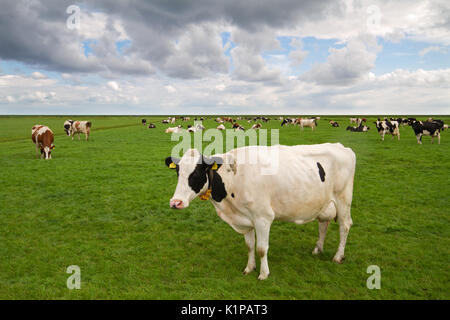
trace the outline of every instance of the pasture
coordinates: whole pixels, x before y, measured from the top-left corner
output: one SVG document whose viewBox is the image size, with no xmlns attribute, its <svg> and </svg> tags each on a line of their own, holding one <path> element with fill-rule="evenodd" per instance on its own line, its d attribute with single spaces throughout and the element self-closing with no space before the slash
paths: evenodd
<svg viewBox="0 0 450 320">
<path fill-rule="evenodd" d="M 259 262 L 257 257 L 257 270 L 245 277 L 242 272 L 247 262 L 247 249 L 243 238 L 218 217 L 211 203 L 197 199 L 186 209 L 180 211 L 169 209 L 169 202 L 177 182 L 176 174 L 165 166 L 164 161 L 174 145 L 161 122 L 166 117 L 144 116 L 129 117 L 57 116 L 3 117 L 0 122 L 0 299 L 449 299 L 450 226 L 450 130 L 441 132 L 441 144 L 430 144 L 431 137 L 423 137 L 423 144 L 419 146 L 410 126 L 400 127 L 401 141 L 387 136 L 382 142 L 373 123 L 375 116 L 368 117 L 369 132 L 347 132 L 348 117 L 322 116 L 315 131 L 294 126 L 280 127 L 280 121 L 272 120 L 262 127 L 280 129 L 280 144 L 293 145 L 338 142 L 353 149 L 357 158 L 352 214 L 354 224 L 350 231 L 346 249 L 346 260 L 340 266 L 331 261 L 338 245 L 338 225 L 330 222 L 323 254 L 314 257 L 311 253 L 319 236 L 317 222 L 301 225 L 274 221 L 270 236 L 269 263 L 271 274 L 267 280 L 258 282 Z M 49 161 L 37 159 L 31 138 L 31 127 L 35 124 L 48 125 L 55 134 L 55 148 Z M 93 125 L 90 140 L 73 141 L 63 132 L 63 122 L 69 118 L 91 121 Z M 78 265 L 81 269 L 81 290 L 69 290 L 66 286 L 68 265 Z M 381 290 L 370 290 L 366 287 L 367 269 L 372 264 L 381 268 Z M 217 124 L 210 115 L 203 123 L 206 128 L 216 128 Z M 141 117 L 156 124 L 156 130 L 140 124 Z M 340 128 L 331 128 L 326 119 L 338 120 Z M 238 121 L 247 129 L 252 126 L 245 121 Z M 449 124 L 450 117 L 436 116 Z"/>
</svg>

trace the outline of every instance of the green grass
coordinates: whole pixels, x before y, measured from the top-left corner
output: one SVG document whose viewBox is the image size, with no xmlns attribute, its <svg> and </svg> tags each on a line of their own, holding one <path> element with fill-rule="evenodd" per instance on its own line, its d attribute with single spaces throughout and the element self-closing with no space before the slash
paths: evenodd
<svg viewBox="0 0 450 320">
<path fill-rule="evenodd" d="M 441 133 L 441 145 L 431 144 L 429 137 L 423 137 L 423 145 L 418 145 L 411 127 L 401 128 L 401 141 L 387 137 L 383 143 L 370 120 L 368 133 L 352 133 L 345 130 L 349 117 L 321 117 L 317 131 L 290 126 L 281 128 L 278 120 L 262 126 L 280 129 L 280 143 L 289 145 L 340 142 L 355 151 L 357 159 L 352 215 L 354 223 L 348 238 L 345 262 L 341 265 L 330 262 L 338 246 L 338 224 L 330 224 L 323 254 L 318 257 L 310 255 L 318 236 L 317 222 L 301 225 L 275 221 L 271 230 L 269 257 L 270 277 L 265 281 L 257 281 L 258 271 L 244 277 L 242 273 L 247 261 L 247 249 L 243 238 L 217 216 L 211 203 L 196 200 L 184 211 L 170 210 L 168 204 L 176 186 L 176 175 L 163 164 L 176 142 L 170 142 L 170 135 L 164 133 L 161 117 L 145 117 L 156 124 L 158 128 L 150 130 L 140 124 L 141 117 L 72 117 L 81 120 L 92 120 L 93 128 L 90 142 L 73 140 L 64 135 L 62 124 L 67 117 L 0 117 L 0 299 L 446 299 L 450 299 L 449 272 L 449 209 L 450 131 Z M 49 125 L 56 134 L 52 161 L 36 160 L 35 149 L 31 141 L 31 127 L 35 124 Z M 70 264 L 81 267 L 81 290 L 68 290 L 66 269 Z M 381 269 L 381 290 L 369 290 L 366 286 L 368 265 L 378 265 Z M 325 119 L 339 119 L 341 128 L 331 128 Z M 208 128 L 218 126 L 212 119 L 203 123 Z M 449 123 L 450 117 L 438 117 Z"/>
</svg>

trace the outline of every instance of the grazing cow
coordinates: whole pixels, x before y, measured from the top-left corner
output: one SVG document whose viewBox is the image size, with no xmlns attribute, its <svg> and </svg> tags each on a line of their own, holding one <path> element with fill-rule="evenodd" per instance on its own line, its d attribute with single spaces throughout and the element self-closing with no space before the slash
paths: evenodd
<svg viewBox="0 0 450 320">
<path fill-rule="evenodd" d="M 392 140 L 396 135 L 399 141 L 400 139 L 400 134 L 399 125 L 397 121 L 390 121 L 386 119 L 382 122 L 378 117 L 378 120 L 374 123 L 376 126 L 377 130 L 380 135 L 382 139 L 383 142 L 384 140 L 385 134 L 388 133 L 392 135 Z"/>
<path fill-rule="evenodd" d="M 39 150 L 41 155 L 41 159 L 43 158 L 47 159 L 51 159 L 51 151 L 55 148 L 54 141 L 54 135 L 51 129 L 46 126 L 40 125 L 36 125 L 32 127 L 32 140 L 36 147 L 36 153 L 39 158 Z"/>
<path fill-rule="evenodd" d="M 339 127 L 339 126 L 338 122 L 331 120 L 329 122 L 332 127 Z"/>
<path fill-rule="evenodd" d="M 226 129 L 224 125 L 222 124 L 221 124 L 216 128 L 219 130 L 225 130 Z"/>
<path fill-rule="evenodd" d="M 165 119 L 161 121 L 163 124 L 169 124 L 170 122 L 170 120 L 166 119 Z"/>
<path fill-rule="evenodd" d="M 236 130 L 234 131 L 240 130 L 245 131 L 244 127 L 243 127 L 237 123 L 233 123 L 233 124 L 232 128 Z"/>
<path fill-rule="evenodd" d="M 255 124 L 250 128 L 256 130 L 261 128 L 263 126 L 259 123 Z"/>
<path fill-rule="evenodd" d="M 440 126 L 439 124 L 434 122 L 430 122 L 414 121 L 411 125 L 412 129 L 413 129 L 417 139 L 418 144 L 422 144 L 422 137 L 423 135 L 427 135 L 432 137 L 432 141 L 430 142 L 434 143 L 434 137 L 438 137 L 438 144 L 440 144 Z"/>
<path fill-rule="evenodd" d="M 150 123 L 148 128 L 156 128 L 155 124 L 151 123 Z"/>
<path fill-rule="evenodd" d="M 179 125 L 175 127 L 170 127 L 165 130 L 165 133 L 179 133 L 185 130 L 180 126 L 182 125 Z"/>
<path fill-rule="evenodd" d="M 295 120 L 290 118 L 287 118 L 283 120 L 281 124 L 281 126 L 292 124 L 294 124 Z"/>
<path fill-rule="evenodd" d="M 319 223 L 319 238 L 312 253 L 317 254 L 323 251 L 323 246 L 328 225 L 332 219 L 339 222 L 340 236 L 340 243 L 333 260 L 338 263 L 343 262 L 346 241 L 352 222 L 350 210 L 352 199 L 356 157 L 353 151 L 339 143 L 334 144 L 326 143 L 317 145 L 278 146 L 251 146 L 234 149 L 224 154 L 205 158 L 197 149 L 189 149 L 180 160 L 169 156 L 165 161 L 167 166 L 177 171 L 178 181 L 174 194 L 170 201 L 170 207 L 176 209 L 186 208 L 198 195 L 203 199 L 210 199 L 220 217 L 239 233 L 244 235 L 248 251 L 248 262 L 243 274 L 247 274 L 255 269 L 255 234 L 256 236 L 256 251 L 262 260 L 258 279 L 265 280 L 269 274 L 267 256 L 269 245 L 269 234 L 271 225 L 274 220 L 280 220 L 303 224 L 317 219 Z M 272 174 L 265 174 L 264 170 L 269 164 L 276 165 L 277 171 Z"/>
<path fill-rule="evenodd" d="M 77 132 L 79 140 L 80 140 L 80 133 L 84 133 L 87 141 L 89 137 L 92 124 L 90 121 L 78 121 L 68 120 L 64 122 L 64 131 L 65 129 L 67 135 L 72 137 L 72 141 L 74 138 L 74 136 Z"/>
<path fill-rule="evenodd" d="M 367 126 L 365 126 L 361 123 L 358 127 L 355 127 L 349 126 L 345 129 L 352 132 L 366 132 L 371 128 Z"/>
<path fill-rule="evenodd" d="M 142 119 L 141 121 L 142 125 L 146 125 L 147 121 L 146 119 Z"/>
<path fill-rule="evenodd" d="M 317 128 L 317 122 L 315 118 L 310 119 L 306 119 L 298 118 L 296 121 L 296 122 L 300 127 L 302 131 L 304 128 L 305 127 L 311 127 L 313 131 L 316 126 Z"/>
</svg>

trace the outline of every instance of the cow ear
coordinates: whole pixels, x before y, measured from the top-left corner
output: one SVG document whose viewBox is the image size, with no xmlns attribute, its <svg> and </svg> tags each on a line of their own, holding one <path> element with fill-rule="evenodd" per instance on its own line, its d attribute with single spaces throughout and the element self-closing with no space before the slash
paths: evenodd
<svg viewBox="0 0 450 320">
<path fill-rule="evenodd" d="M 174 169 L 176 168 L 179 161 L 179 159 L 171 157 L 167 157 L 165 160 L 165 162 L 166 166 L 170 168 L 170 169 Z"/>
</svg>

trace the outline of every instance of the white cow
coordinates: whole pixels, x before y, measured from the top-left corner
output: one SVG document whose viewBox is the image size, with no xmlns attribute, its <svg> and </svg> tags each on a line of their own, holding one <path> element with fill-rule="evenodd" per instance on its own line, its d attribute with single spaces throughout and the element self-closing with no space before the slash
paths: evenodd
<svg viewBox="0 0 450 320">
<path fill-rule="evenodd" d="M 224 130 L 227 128 L 222 124 L 221 124 L 216 128 L 219 130 Z"/>
<path fill-rule="evenodd" d="M 317 145 L 279 146 L 251 146 L 234 149 L 226 153 L 209 157 L 202 156 L 196 149 L 189 149 L 181 159 L 166 157 L 166 165 L 178 171 L 178 182 L 173 196 L 170 202 L 170 208 L 181 209 L 188 207 L 191 201 L 198 196 L 210 199 L 216 210 L 217 214 L 237 232 L 244 235 L 248 250 L 248 262 L 243 274 L 247 274 L 255 269 L 255 234 L 256 236 L 256 250 L 261 260 L 259 280 L 267 279 L 269 272 L 267 256 L 269 245 L 269 234 L 271 225 L 274 220 L 280 220 L 303 224 L 317 219 L 319 223 L 319 238 L 312 254 L 317 254 L 322 251 L 328 224 L 332 220 L 338 221 L 340 226 L 340 243 L 333 260 L 339 264 L 343 261 L 346 241 L 352 222 L 350 211 L 351 206 L 356 159 L 354 152 L 340 144 L 325 143 Z M 264 171 L 268 164 L 275 165 L 276 170 L 270 172 Z"/>
<path fill-rule="evenodd" d="M 181 125 L 176 126 L 178 127 L 170 127 L 165 130 L 165 133 L 179 133 L 184 131 L 184 130 L 181 126 Z"/>
<path fill-rule="evenodd" d="M 299 118 L 297 119 L 297 123 L 301 128 L 302 131 L 304 128 L 305 127 L 311 127 L 313 131 L 316 126 L 317 128 L 317 124 L 316 119 L 305 119 Z"/>
</svg>

